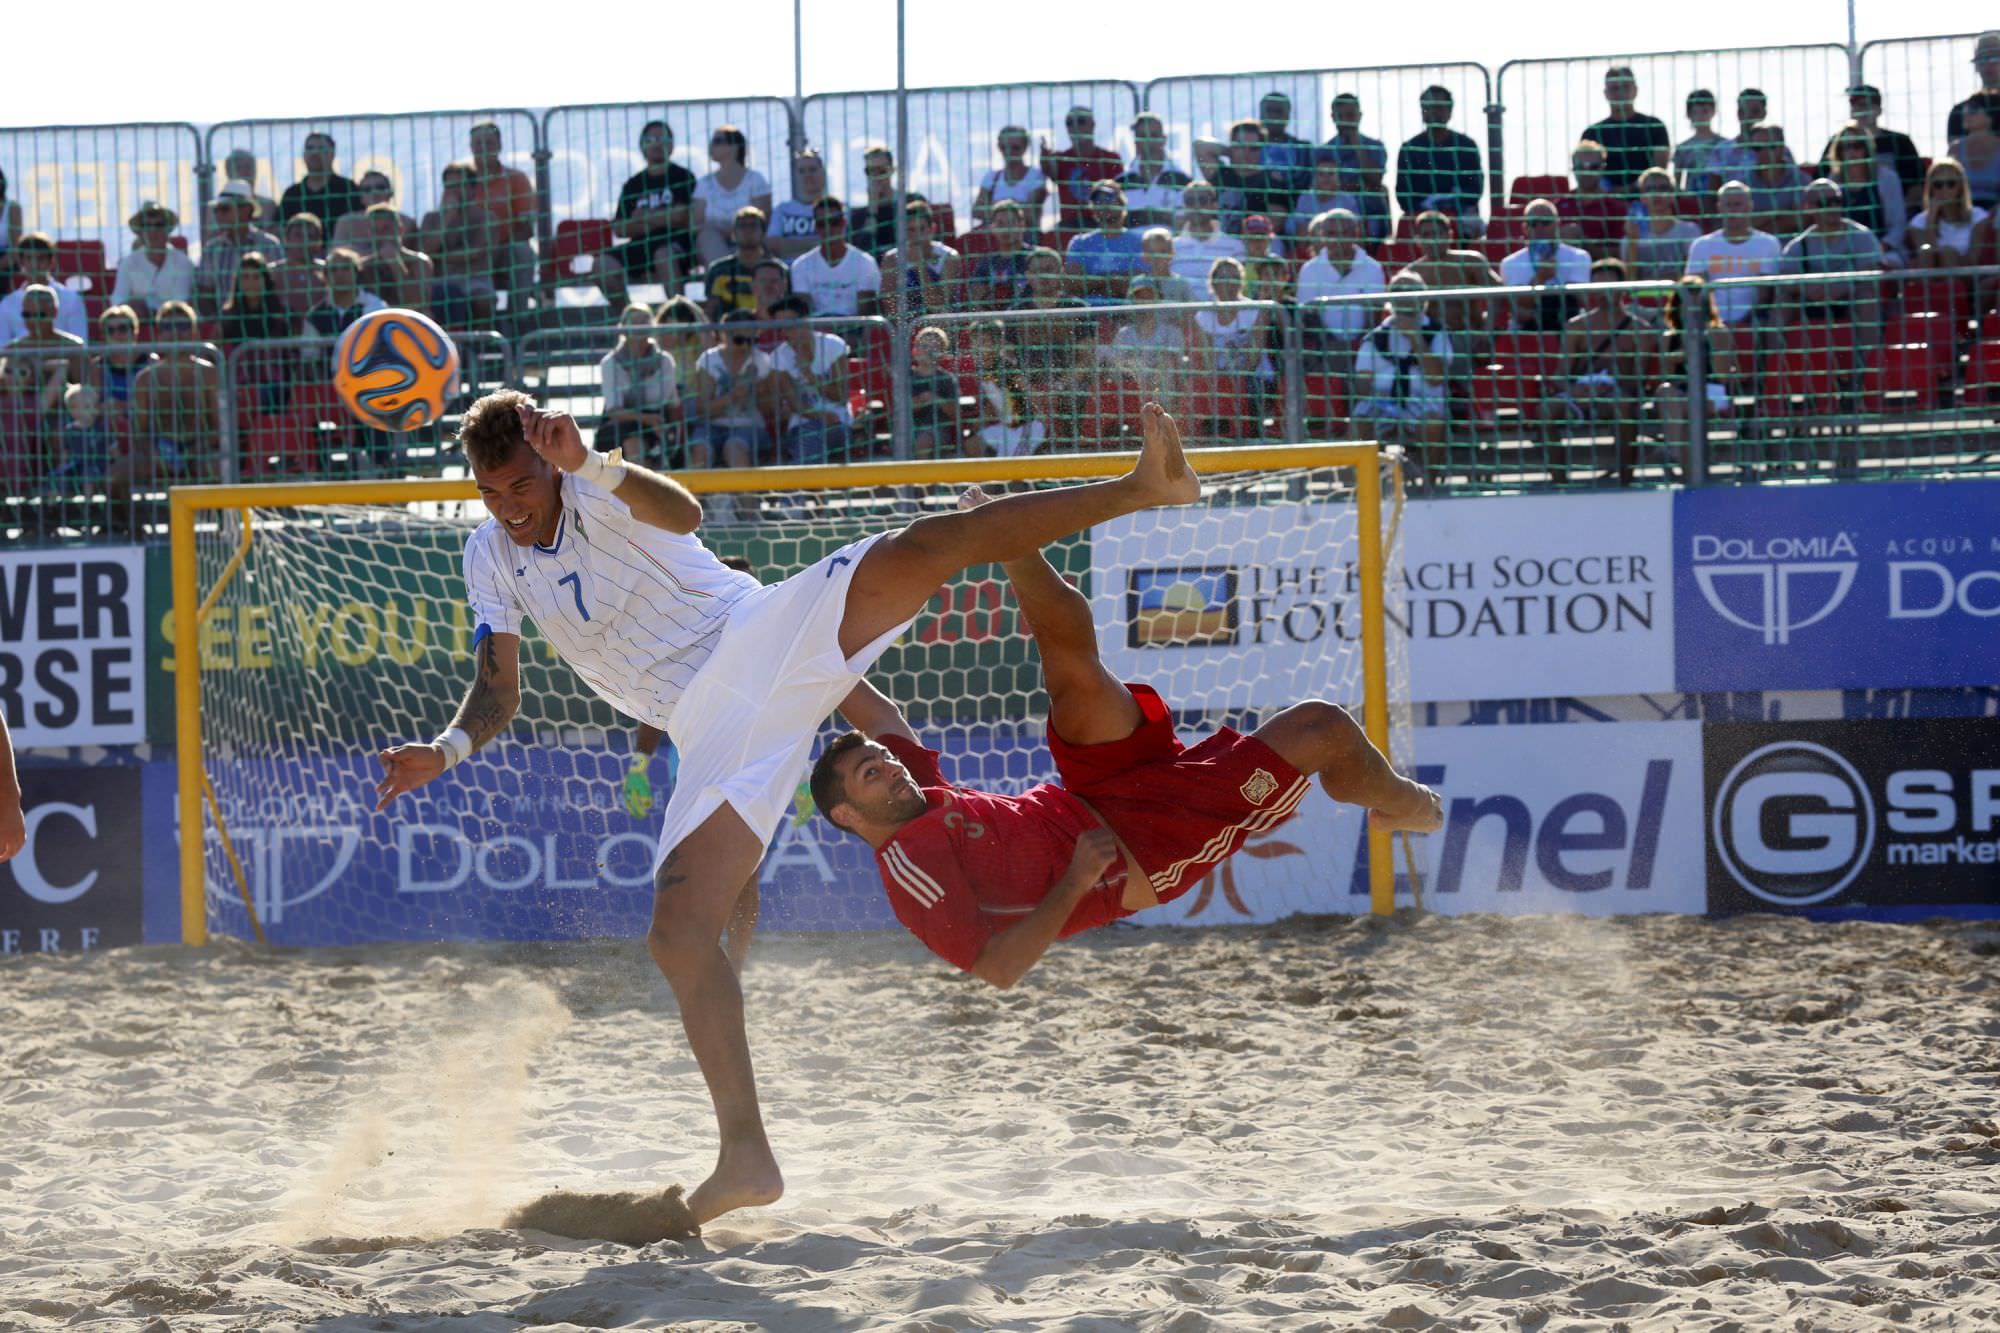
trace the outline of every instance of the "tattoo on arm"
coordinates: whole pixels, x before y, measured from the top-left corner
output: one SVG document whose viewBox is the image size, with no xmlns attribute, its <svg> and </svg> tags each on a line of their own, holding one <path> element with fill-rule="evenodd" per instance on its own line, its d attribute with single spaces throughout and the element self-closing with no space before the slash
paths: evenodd
<svg viewBox="0 0 2000 1333">
<path fill-rule="evenodd" d="M 490 635 L 482 640 L 477 651 L 477 667 L 475 676 L 452 724 L 464 730 L 471 736 L 475 748 L 480 747 L 500 733 L 511 719 L 518 705 L 518 692 L 499 684 L 500 667 L 494 638 Z"/>
</svg>

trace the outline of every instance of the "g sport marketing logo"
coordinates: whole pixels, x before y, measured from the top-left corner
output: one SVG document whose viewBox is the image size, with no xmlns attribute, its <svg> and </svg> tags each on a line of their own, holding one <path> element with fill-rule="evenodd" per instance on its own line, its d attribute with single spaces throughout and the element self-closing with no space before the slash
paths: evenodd
<svg viewBox="0 0 2000 1333">
<path fill-rule="evenodd" d="M 1685 691 L 1940 687 L 1990 683 L 2000 652 L 2000 484 L 1975 480 L 1917 484 L 1889 483 L 1686 491 L 1674 496 L 1676 617 L 1675 685 Z"/>
<path fill-rule="evenodd" d="M 1797 739 L 1767 744 L 1741 759 L 1721 782 L 1712 804 L 1712 844 L 1727 873 L 1754 898 L 1780 906 L 1806 906 L 1832 898 L 1852 883 L 1867 862 L 1875 837 L 1875 806 L 1860 775 L 1846 759 L 1827 747 Z"/>
</svg>

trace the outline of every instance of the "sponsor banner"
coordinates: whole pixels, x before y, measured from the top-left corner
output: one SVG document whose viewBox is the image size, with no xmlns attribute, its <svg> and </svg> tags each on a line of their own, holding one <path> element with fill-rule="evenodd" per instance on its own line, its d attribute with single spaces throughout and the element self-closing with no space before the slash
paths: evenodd
<svg viewBox="0 0 2000 1333">
<path fill-rule="evenodd" d="M 0 554 L 0 702 L 16 745 L 26 748 L 137 743 L 146 739 L 147 704 L 142 656 L 145 615 L 144 555 L 140 547 L 79 550 L 53 550 Z"/>
<path fill-rule="evenodd" d="M 1419 701 L 1645 693 L 1672 689 L 1674 595 L 1671 577 L 1671 496 L 1651 494 L 1411 502 L 1404 512 L 1404 565 L 1390 599 L 1390 634 L 1408 641 L 1412 696 Z M 1353 507 L 1334 503 L 1147 512 L 1101 526 L 1093 532 L 1093 599 L 1105 662 L 1120 677 L 1151 684 L 1179 706 L 1208 708 L 1280 706 L 1316 696 L 1353 704 L 1359 698 L 1359 596 Z"/>
<path fill-rule="evenodd" d="M 1887 917 L 1941 915 L 2000 916 L 2000 719 L 1964 717 L 1851 722 L 1712 725 L 1704 733 L 1711 907 L 1717 911 L 1779 910 Z"/>
<path fill-rule="evenodd" d="M 66 767 L 29 764 L 19 768 L 26 839 L 20 852 L 0 866 L 0 954 L 89 950 L 141 942 L 142 883 L 140 842 L 132 835 L 141 818 L 141 772 L 137 766 Z"/>
<path fill-rule="evenodd" d="M 1447 823 L 1439 833 L 1410 840 L 1426 908 L 1446 915 L 1472 912 L 1610 914 L 1641 912 L 1701 912 L 1706 904 L 1701 846 L 1701 726 L 1693 721 L 1592 726 L 1459 727 L 1420 730 L 1415 737 L 1418 777 L 1443 795 Z M 1218 924 L 1273 920 L 1298 912 L 1367 912 L 1370 905 L 1361 813 L 1332 801 L 1315 787 L 1295 819 L 1254 840 L 1184 897 L 1134 918 L 1146 924 Z M 1397 851 L 1398 902 L 1413 902 L 1406 860 Z"/>
<path fill-rule="evenodd" d="M 1689 691 L 1990 685 L 2000 656 L 2000 483 L 1984 481 L 1687 490 L 1674 496 L 1677 685 Z"/>
</svg>

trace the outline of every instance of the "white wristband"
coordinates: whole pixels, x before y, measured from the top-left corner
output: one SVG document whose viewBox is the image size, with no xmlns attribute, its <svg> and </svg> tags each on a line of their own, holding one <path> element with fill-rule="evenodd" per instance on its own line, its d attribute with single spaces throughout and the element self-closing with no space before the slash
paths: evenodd
<svg viewBox="0 0 2000 1333">
<path fill-rule="evenodd" d="M 434 739 L 432 743 L 445 752 L 447 768 L 455 766 L 470 757 L 475 747 L 472 738 L 463 728 L 451 727 Z"/>
<path fill-rule="evenodd" d="M 607 490 L 615 491 L 627 475 L 627 466 L 622 457 L 622 449 L 614 449 L 608 453 L 586 450 L 584 461 L 573 471 L 575 475 Z"/>
</svg>

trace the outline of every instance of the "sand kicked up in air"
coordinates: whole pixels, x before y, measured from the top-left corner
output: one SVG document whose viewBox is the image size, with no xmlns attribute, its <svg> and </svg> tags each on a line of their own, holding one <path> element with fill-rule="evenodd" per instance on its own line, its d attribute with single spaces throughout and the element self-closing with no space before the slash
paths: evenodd
<svg viewBox="0 0 2000 1333">
<path fill-rule="evenodd" d="M 666 989 L 639 944 L 404 946 L 310 953 L 166 948 L 0 962 L 6 1057 L 0 1091 L 0 1328 L 447 1330 L 660 1326 L 742 1329 L 1296 1330 L 1315 1329 L 1976 1329 L 2000 1326 L 2000 943 L 1992 928 L 1661 918 L 1320 920 L 1196 933 L 1118 929 L 1063 943 L 1011 993 L 958 977 L 901 936 L 760 938 L 745 981 L 753 1053 L 789 1192 L 775 1207 L 717 1218 L 698 1239 L 656 1240 L 671 1186 L 696 1184 L 714 1157 L 712 1113 Z M 531 1224 L 570 1226 L 559 1192 L 630 1195 L 628 1244 L 560 1238 Z"/>
</svg>

